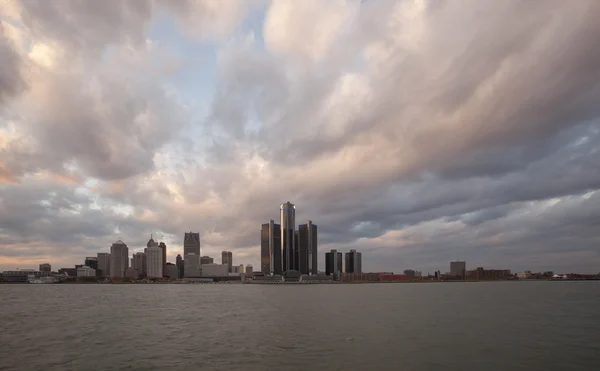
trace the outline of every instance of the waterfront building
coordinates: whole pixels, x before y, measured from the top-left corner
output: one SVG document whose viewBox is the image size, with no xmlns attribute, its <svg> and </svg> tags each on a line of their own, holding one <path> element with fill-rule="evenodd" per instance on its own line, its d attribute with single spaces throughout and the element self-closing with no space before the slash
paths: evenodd
<svg viewBox="0 0 600 371">
<path fill-rule="evenodd" d="M 133 279 L 139 279 L 140 277 L 140 273 L 138 269 L 132 267 L 128 267 L 130 268 L 127 268 L 125 276 L 126 277 Z"/>
<path fill-rule="evenodd" d="M 185 255 L 184 262 L 184 273 L 185 273 L 184 277 L 188 277 L 192 278 L 201 276 L 199 255 L 193 253 L 189 253 Z"/>
<path fill-rule="evenodd" d="M 184 238 L 184 257 L 191 253 L 200 256 L 200 240 L 199 233 L 189 232 L 190 233 L 185 233 Z"/>
<path fill-rule="evenodd" d="M 146 253 L 141 252 L 137 252 L 133 255 L 132 260 L 132 268 L 136 269 L 143 278 L 147 275 L 147 260 Z M 145 250 L 147 251 L 147 247 Z"/>
<path fill-rule="evenodd" d="M 51 272 L 51 265 L 48 263 L 44 263 L 39 265 L 39 271 L 42 272 Z"/>
<path fill-rule="evenodd" d="M 147 265 L 146 267 L 147 271 L 146 273 L 147 277 L 154 278 L 163 278 L 163 250 L 158 246 L 147 247 L 146 259 L 147 261 Z"/>
<path fill-rule="evenodd" d="M 295 205 L 288 201 L 280 206 L 281 243 L 283 259 L 282 268 L 284 272 L 288 270 L 298 270 L 295 231 Z"/>
<path fill-rule="evenodd" d="M 202 277 L 224 277 L 229 275 L 229 269 L 228 265 L 224 264 L 216 264 L 212 263 L 210 264 L 202 265 Z"/>
<path fill-rule="evenodd" d="M 342 253 L 334 249 L 333 248 L 330 252 L 326 253 L 326 275 L 332 275 L 336 277 L 343 271 L 342 268 L 343 263 L 342 262 Z"/>
<path fill-rule="evenodd" d="M 167 258 L 167 247 L 165 243 L 164 242 L 160 242 L 159 245 L 160 250 L 161 248 L 163 267 L 162 269 L 163 275 L 166 270 Z"/>
<path fill-rule="evenodd" d="M 228 266 L 228 272 L 232 272 L 233 267 L 233 263 L 232 252 L 228 251 L 223 251 L 222 254 L 222 264 Z"/>
<path fill-rule="evenodd" d="M 97 255 L 98 267 L 98 271 L 97 273 L 99 277 L 108 276 L 110 273 L 110 254 L 108 253 L 98 253 Z"/>
<path fill-rule="evenodd" d="M 307 223 L 298 226 L 298 239 L 299 263 L 298 270 L 303 274 L 318 274 L 318 248 L 317 225 L 313 224 L 309 219 Z"/>
<path fill-rule="evenodd" d="M 208 256 L 202 256 L 200 259 L 201 266 L 202 265 L 208 264 L 212 264 L 214 263 L 214 259 L 212 257 Z"/>
<path fill-rule="evenodd" d="M 110 259 L 110 277 L 124 277 L 129 264 L 128 249 L 127 245 L 120 240 L 119 240 L 112 244 L 111 248 Z"/>
<path fill-rule="evenodd" d="M 96 275 L 96 270 L 86 265 L 84 265 L 77 268 L 77 277 L 95 277 Z"/>
<path fill-rule="evenodd" d="M 450 275 L 452 276 L 465 278 L 466 272 L 466 262 L 464 261 L 454 261 L 450 262 Z"/>
<path fill-rule="evenodd" d="M 173 279 L 176 278 L 178 278 L 178 270 L 176 265 L 172 263 L 168 262 L 166 265 L 166 270 L 167 271 L 163 272 L 165 277 L 166 276 Z"/>
<path fill-rule="evenodd" d="M 98 269 L 98 261 L 97 257 L 86 257 L 84 261 L 84 265 L 92 268 L 97 271 Z"/>
<path fill-rule="evenodd" d="M 247 266 L 246 264 L 245 271 L 246 275 L 251 277 L 253 273 L 253 266 L 249 264 Z"/>
<path fill-rule="evenodd" d="M 184 276 L 184 260 L 180 254 L 178 254 L 176 258 L 176 264 L 178 271 L 178 278 L 183 278 Z"/>
<path fill-rule="evenodd" d="M 345 255 L 345 272 L 348 273 L 358 273 L 358 274 L 362 273 L 362 253 L 356 251 L 356 250 L 352 249 L 347 253 Z"/>
<path fill-rule="evenodd" d="M 261 233 L 261 272 L 265 275 L 282 274 L 282 261 L 281 238 L 281 229 L 279 224 L 275 224 L 273 220 L 270 220 L 269 223 L 262 224 Z"/>
</svg>

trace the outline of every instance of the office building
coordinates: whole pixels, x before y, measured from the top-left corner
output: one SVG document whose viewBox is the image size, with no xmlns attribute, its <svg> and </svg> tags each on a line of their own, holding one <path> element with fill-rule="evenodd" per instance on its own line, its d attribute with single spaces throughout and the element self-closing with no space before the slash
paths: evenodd
<svg viewBox="0 0 600 371">
<path fill-rule="evenodd" d="M 282 269 L 284 272 L 288 270 L 298 270 L 296 246 L 295 244 L 296 240 L 295 235 L 295 206 L 288 201 L 280 206 L 281 243 L 283 259 L 283 265 Z"/>
<path fill-rule="evenodd" d="M 110 253 L 99 253 L 97 254 L 98 266 L 98 271 L 97 273 L 99 277 L 109 276 L 110 274 Z"/>
<path fill-rule="evenodd" d="M 165 243 L 164 242 L 160 242 L 159 245 L 159 249 L 160 247 L 162 253 L 163 271 L 163 275 L 166 270 L 167 258 L 167 247 Z"/>
<path fill-rule="evenodd" d="M 199 233 L 189 232 L 190 233 L 185 233 L 184 238 L 184 259 L 188 254 L 192 253 L 197 255 L 200 256 L 200 242 Z"/>
<path fill-rule="evenodd" d="M 232 272 L 233 265 L 232 252 L 228 251 L 223 251 L 222 254 L 222 264 L 228 266 L 228 272 Z"/>
<path fill-rule="evenodd" d="M 184 261 L 181 255 L 179 253 L 176 258 L 176 264 L 178 271 L 178 278 L 180 278 L 184 277 Z"/>
<path fill-rule="evenodd" d="M 224 264 L 218 264 L 210 263 L 212 264 L 207 264 L 202 266 L 202 277 L 225 277 L 229 275 L 229 269 L 228 265 Z"/>
<path fill-rule="evenodd" d="M 172 279 L 174 279 L 178 278 L 178 270 L 176 265 L 172 263 L 167 263 L 166 265 L 166 269 L 163 273 L 163 275 Z"/>
<path fill-rule="evenodd" d="M 129 264 L 128 249 L 127 245 L 120 240 L 119 240 L 112 244 L 111 248 L 110 259 L 110 277 L 124 277 Z"/>
<path fill-rule="evenodd" d="M 147 274 L 147 258 L 145 253 L 141 252 L 138 252 L 134 254 L 132 258 L 132 262 L 131 266 L 138 271 L 141 276 L 145 277 Z M 147 247 L 145 250 L 147 251 Z"/>
<path fill-rule="evenodd" d="M 135 280 L 140 278 L 140 274 L 139 270 L 132 267 L 128 267 L 130 268 L 127 268 L 125 276 L 127 277 Z"/>
<path fill-rule="evenodd" d="M 246 264 L 245 271 L 246 275 L 251 276 L 252 276 L 253 272 L 253 266 L 249 264 L 247 266 Z"/>
<path fill-rule="evenodd" d="M 214 263 L 214 259 L 212 257 L 208 256 L 202 256 L 200 259 L 201 266 L 202 265 L 208 264 L 212 264 Z"/>
<path fill-rule="evenodd" d="M 147 260 L 147 264 L 146 268 L 147 270 L 146 274 L 148 278 L 163 278 L 163 250 L 158 246 L 147 247 L 146 260 Z"/>
<path fill-rule="evenodd" d="M 464 261 L 453 261 L 451 262 L 450 263 L 450 274 L 451 276 L 462 277 L 464 278 L 466 273 L 466 262 Z"/>
<path fill-rule="evenodd" d="M 326 255 L 325 264 L 326 262 L 326 275 L 331 276 L 329 275 L 334 275 L 334 277 L 338 277 L 343 270 L 342 269 L 343 262 L 342 264 L 342 253 L 334 249 L 324 255 Z"/>
<path fill-rule="evenodd" d="M 184 258 L 184 277 L 188 277 L 192 278 L 201 276 L 199 255 L 194 253 L 187 253 Z"/>
<path fill-rule="evenodd" d="M 96 270 L 88 266 L 84 265 L 79 267 L 78 267 L 76 273 L 78 278 L 79 277 L 95 277 L 96 275 Z"/>
<path fill-rule="evenodd" d="M 306 224 L 298 225 L 298 235 L 299 267 L 299 271 L 303 274 L 312 274 L 316 275 L 318 272 L 318 252 L 317 225 L 313 224 L 309 219 Z"/>
<path fill-rule="evenodd" d="M 51 272 L 51 265 L 48 263 L 44 263 L 39 265 L 39 271 L 42 272 Z"/>
<path fill-rule="evenodd" d="M 359 252 L 355 252 L 357 251 L 353 249 L 345 255 L 345 273 L 355 273 L 359 274 L 362 273 L 362 254 Z"/>
<path fill-rule="evenodd" d="M 281 241 L 281 229 L 279 224 L 275 224 L 273 220 L 270 220 L 269 223 L 262 224 L 261 233 L 261 272 L 265 275 L 282 274 L 282 264 Z"/>
<path fill-rule="evenodd" d="M 95 270 L 99 269 L 98 268 L 98 261 L 97 257 L 86 257 L 84 261 L 84 265 L 92 268 Z"/>
</svg>

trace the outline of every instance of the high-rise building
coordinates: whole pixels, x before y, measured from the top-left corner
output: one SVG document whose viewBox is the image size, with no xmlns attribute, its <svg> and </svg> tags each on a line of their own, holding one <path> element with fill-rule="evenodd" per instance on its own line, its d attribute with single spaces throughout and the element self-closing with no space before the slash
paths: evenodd
<svg viewBox="0 0 600 371">
<path fill-rule="evenodd" d="M 326 255 L 326 275 L 332 275 L 337 278 L 342 271 L 342 253 L 334 249 L 324 255 Z"/>
<path fill-rule="evenodd" d="M 232 252 L 228 251 L 223 251 L 222 254 L 222 264 L 228 266 L 228 272 L 231 273 L 233 265 Z"/>
<path fill-rule="evenodd" d="M 128 267 L 129 260 L 128 253 L 128 249 L 127 245 L 120 240 L 119 240 L 112 244 L 111 248 L 110 259 L 110 277 L 125 277 L 125 274 Z"/>
<path fill-rule="evenodd" d="M 159 248 L 161 248 L 162 253 L 163 271 L 163 275 L 166 271 L 167 257 L 167 247 L 165 243 L 164 242 L 160 242 L 159 244 Z"/>
<path fill-rule="evenodd" d="M 283 259 L 282 269 L 284 272 L 288 270 L 297 270 L 298 268 L 296 259 L 297 255 L 295 241 L 296 243 L 295 232 L 295 206 L 288 201 L 280 206 L 281 243 Z"/>
<path fill-rule="evenodd" d="M 362 253 L 356 252 L 357 251 L 353 249 L 345 255 L 345 273 L 355 273 L 359 274 L 362 273 Z"/>
<path fill-rule="evenodd" d="M 95 270 L 99 269 L 98 268 L 98 261 L 97 257 L 86 257 L 84 261 L 84 265 L 92 268 Z"/>
<path fill-rule="evenodd" d="M 450 274 L 453 276 L 459 276 L 464 278 L 466 273 L 466 262 L 464 261 L 453 261 L 451 262 L 450 263 Z"/>
<path fill-rule="evenodd" d="M 269 223 L 262 224 L 261 235 L 261 270 L 264 275 L 281 274 L 282 272 L 281 236 L 281 229 L 279 224 L 275 224 L 273 220 L 270 220 Z"/>
<path fill-rule="evenodd" d="M 212 264 L 214 263 L 214 259 L 212 257 L 208 256 L 202 256 L 200 259 L 201 266 L 202 265 L 208 264 Z"/>
<path fill-rule="evenodd" d="M 199 233 L 189 232 L 190 233 L 185 233 L 184 238 L 184 258 L 190 253 L 196 254 L 196 255 L 200 256 L 200 240 Z"/>
<path fill-rule="evenodd" d="M 185 255 L 184 262 L 184 277 L 199 277 L 201 276 L 199 255 L 194 253 L 189 253 Z"/>
<path fill-rule="evenodd" d="M 147 260 L 146 253 L 140 252 L 135 252 L 137 253 L 133 254 L 132 261 L 132 268 L 136 269 L 138 272 L 138 274 L 144 277 L 147 276 Z M 155 247 L 157 246 L 152 246 Z M 146 250 L 147 252 L 147 247 Z"/>
<path fill-rule="evenodd" d="M 163 263 L 162 259 L 163 255 L 161 247 L 156 246 L 152 246 L 147 248 L 146 258 L 147 262 L 147 271 L 146 276 L 152 278 L 163 278 Z"/>
<path fill-rule="evenodd" d="M 298 225 L 298 242 L 299 260 L 298 258 L 299 266 L 299 271 L 303 274 L 307 274 L 316 275 L 318 272 L 318 248 L 317 229 L 317 225 L 313 224 L 310 220 L 306 224 Z"/>
<path fill-rule="evenodd" d="M 98 271 L 99 269 L 98 276 L 100 277 L 109 276 L 110 274 L 110 260 L 111 258 L 110 253 L 99 253 L 97 254 L 98 266 Z"/>
<path fill-rule="evenodd" d="M 181 255 L 179 253 L 176 258 L 176 264 L 178 271 L 178 278 L 180 278 L 184 277 L 184 261 Z"/>
</svg>

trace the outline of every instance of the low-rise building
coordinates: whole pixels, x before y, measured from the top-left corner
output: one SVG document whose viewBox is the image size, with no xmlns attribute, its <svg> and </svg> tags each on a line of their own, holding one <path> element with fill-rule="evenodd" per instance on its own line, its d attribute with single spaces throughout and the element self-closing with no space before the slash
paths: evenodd
<svg viewBox="0 0 600 371">
<path fill-rule="evenodd" d="M 96 270 L 88 266 L 87 266 L 84 265 L 77 268 L 77 277 L 95 277 L 96 275 Z"/>
<path fill-rule="evenodd" d="M 202 277 L 224 277 L 229 275 L 229 268 L 227 264 L 216 264 L 212 263 L 214 264 L 208 264 L 202 265 Z"/>
</svg>

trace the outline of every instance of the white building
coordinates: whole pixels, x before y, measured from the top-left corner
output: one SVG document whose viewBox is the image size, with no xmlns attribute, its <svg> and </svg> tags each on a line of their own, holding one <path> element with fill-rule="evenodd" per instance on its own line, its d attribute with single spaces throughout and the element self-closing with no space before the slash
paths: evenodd
<svg viewBox="0 0 600 371">
<path fill-rule="evenodd" d="M 88 266 L 82 266 L 77 268 L 77 277 L 95 277 L 96 275 L 96 270 Z"/>
<path fill-rule="evenodd" d="M 212 263 L 214 264 L 208 264 L 202 265 L 202 276 L 205 277 L 224 277 L 229 275 L 229 269 L 227 264 L 216 264 Z M 185 272 L 187 273 L 187 267 Z"/>
<path fill-rule="evenodd" d="M 147 262 L 146 271 L 147 277 L 162 278 L 163 276 L 163 258 L 162 249 L 157 246 L 151 246 L 146 249 L 146 258 Z"/>
<path fill-rule="evenodd" d="M 200 255 L 193 253 L 187 253 L 184 258 L 184 273 L 185 277 L 201 277 L 200 266 Z"/>
</svg>

